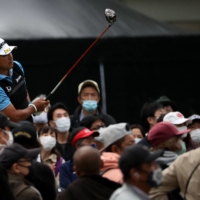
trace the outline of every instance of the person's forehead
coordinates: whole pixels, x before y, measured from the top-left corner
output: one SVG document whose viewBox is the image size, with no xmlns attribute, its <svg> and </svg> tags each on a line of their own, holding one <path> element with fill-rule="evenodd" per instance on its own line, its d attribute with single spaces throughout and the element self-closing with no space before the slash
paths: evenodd
<svg viewBox="0 0 200 200">
<path fill-rule="evenodd" d="M 67 114 L 69 113 L 65 110 L 61 108 L 59 108 L 55 110 L 54 111 L 53 115 L 63 114 L 67 113 Z"/>
<path fill-rule="evenodd" d="M 192 123 L 187 126 L 197 125 L 200 125 L 200 119 L 198 120 L 192 121 Z"/>
<path fill-rule="evenodd" d="M 98 92 L 95 87 L 94 87 L 90 85 L 87 86 L 86 86 L 81 90 L 81 94 L 86 93 L 98 93 Z"/>
</svg>

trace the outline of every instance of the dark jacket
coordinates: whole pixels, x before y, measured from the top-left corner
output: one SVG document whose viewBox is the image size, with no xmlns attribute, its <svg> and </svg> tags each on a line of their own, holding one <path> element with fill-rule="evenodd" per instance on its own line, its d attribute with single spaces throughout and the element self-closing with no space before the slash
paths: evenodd
<svg viewBox="0 0 200 200">
<path fill-rule="evenodd" d="M 15 200 L 15 199 L 12 192 L 8 182 L 8 178 L 6 170 L 0 165 L 0 200 Z"/>
<path fill-rule="evenodd" d="M 66 189 L 68 186 L 70 184 L 77 179 L 77 175 L 75 173 L 73 169 L 73 161 L 72 159 L 64 163 L 60 166 L 60 173 L 59 175 L 60 187 Z"/>
<path fill-rule="evenodd" d="M 121 184 L 117 183 L 114 182 L 102 177 L 99 175 L 94 175 L 90 176 L 86 176 L 78 178 L 78 179 L 68 186 L 68 188 L 63 192 L 58 195 L 57 200 L 67 200 L 65 199 L 74 200 L 78 200 L 82 199 L 87 200 L 108 200 L 113 192 L 120 187 L 121 187 Z"/>
<path fill-rule="evenodd" d="M 70 116 L 71 122 L 71 126 L 72 128 L 76 128 L 80 126 L 80 115 L 82 108 L 81 104 L 80 106 L 77 107 L 74 113 L 75 114 Z M 105 121 L 105 125 L 108 126 L 112 124 L 116 124 L 116 120 L 111 116 L 107 114 L 103 113 L 103 112 L 100 106 L 98 106 L 97 111 L 98 109 L 98 113 L 102 115 L 102 116 Z"/>
<path fill-rule="evenodd" d="M 37 189 L 33 187 L 31 183 L 24 179 L 24 178 L 14 174 L 10 173 L 8 173 L 9 179 L 9 183 L 14 196 L 16 200 L 42 200 L 42 199 L 41 195 Z"/>
<path fill-rule="evenodd" d="M 56 148 L 65 161 L 67 161 L 73 158 L 73 155 L 75 151 L 75 147 L 72 146 L 71 143 L 61 144 L 57 142 L 56 144 Z M 64 144 L 64 149 L 63 147 Z"/>
</svg>

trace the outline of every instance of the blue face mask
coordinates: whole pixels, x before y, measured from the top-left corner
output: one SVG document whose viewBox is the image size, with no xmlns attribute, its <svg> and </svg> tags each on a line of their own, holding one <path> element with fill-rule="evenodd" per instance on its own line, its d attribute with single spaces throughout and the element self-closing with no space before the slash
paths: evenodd
<svg viewBox="0 0 200 200">
<path fill-rule="evenodd" d="M 92 112 L 96 110 L 97 106 L 97 101 L 93 100 L 84 100 L 82 105 L 84 109 L 88 112 Z"/>
<path fill-rule="evenodd" d="M 176 152 L 179 156 L 180 155 L 186 152 L 187 151 L 186 147 L 185 142 L 181 141 L 180 144 L 182 148 L 181 150 Z"/>
<path fill-rule="evenodd" d="M 96 149 L 96 144 L 92 143 L 94 144 L 89 145 L 92 147 Z"/>
</svg>

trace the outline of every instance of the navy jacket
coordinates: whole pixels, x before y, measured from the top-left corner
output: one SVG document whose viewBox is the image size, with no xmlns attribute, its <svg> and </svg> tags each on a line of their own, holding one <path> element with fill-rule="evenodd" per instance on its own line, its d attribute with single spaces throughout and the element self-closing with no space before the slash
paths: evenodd
<svg viewBox="0 0 200 200">
<path fill-rule="evenodd" d="M 60 187 L 66 189 L 70 183 L 71 183 L 77 179 L 78 178 L 73 169 L 73 161 L 72 159 L 64 163 L 60 166 L 60 172 L 59 177 L 60 183 Z"/>
</svg>

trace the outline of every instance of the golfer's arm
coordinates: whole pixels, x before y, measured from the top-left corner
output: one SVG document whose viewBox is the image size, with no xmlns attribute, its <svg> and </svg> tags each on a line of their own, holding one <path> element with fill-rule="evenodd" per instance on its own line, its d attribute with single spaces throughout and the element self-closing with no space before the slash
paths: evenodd
<svg viewBox="0 0 200 200">
<path fill-rule="evenodd" d="M 27 89 L 27 101 L 30 102 L 31 102 L 30 97 Z"/>
<path fill-rule="evenodd" d="M 12 122 L 13 121 L 16 122 L 21 121 L 26 119 L 32 114 L 36 111 L 35 110 L 33 106 L 30 106 L 24 109 L 18 110 L 16 110 L 14 106 L 12 105 L 14 104 L 9 104 L 10 105 L 5 108 L 5 110 L 4 108 L 1 112 L 8 116 Z"/>
</svg>

